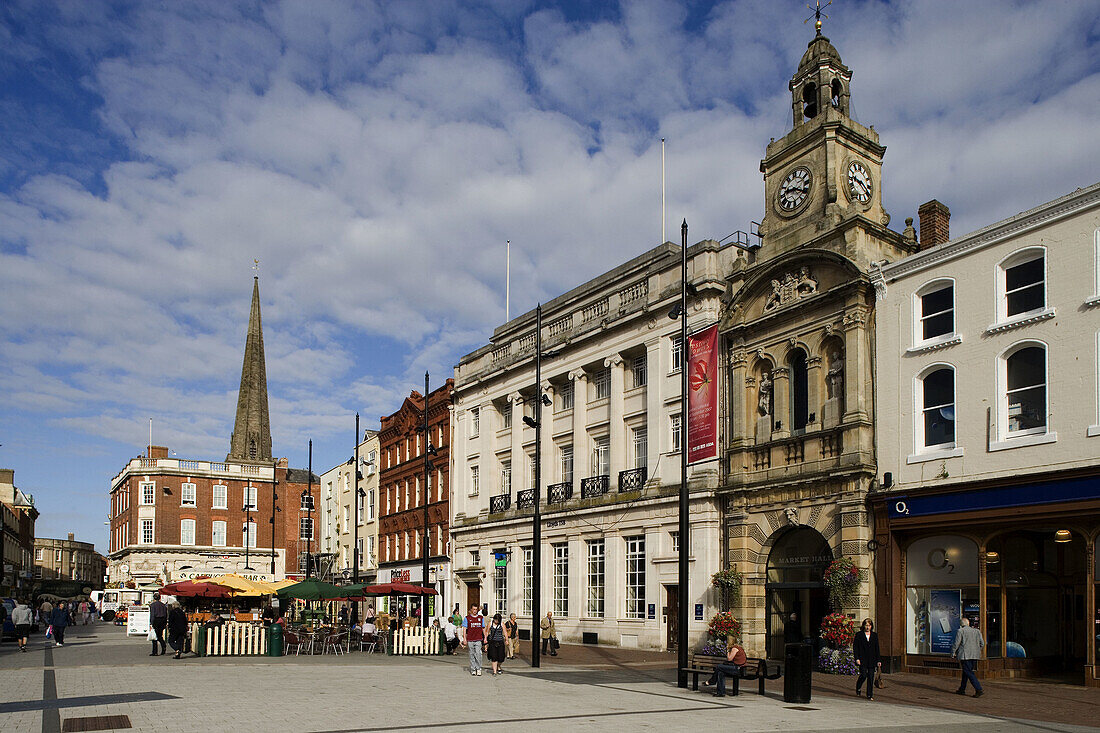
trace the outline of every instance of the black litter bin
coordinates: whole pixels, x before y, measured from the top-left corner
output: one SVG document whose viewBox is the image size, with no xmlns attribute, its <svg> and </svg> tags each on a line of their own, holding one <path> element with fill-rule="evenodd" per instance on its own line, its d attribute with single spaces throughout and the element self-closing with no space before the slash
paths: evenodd
<svg viewBox="0 0 1100 733">
<path fill-rule="evenodd" d="M 811 701 L 812 666 L 813 655 L 811 645 L 803 643 L 786 644 L 785 653 L 784 684 L 784 702 L 789 703 L 805 704 Z"/>
</svg>

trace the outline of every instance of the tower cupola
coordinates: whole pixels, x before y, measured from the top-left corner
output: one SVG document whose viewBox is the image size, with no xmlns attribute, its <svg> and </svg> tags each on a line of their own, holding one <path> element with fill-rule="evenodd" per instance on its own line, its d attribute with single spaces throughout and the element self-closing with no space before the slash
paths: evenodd
<svg viewBox="0 0 1100 733">
<path fill-rule="evenodd" d="M 851 72 L 843 63 L 839 54 L 828 38 L 822 35 L 818 26 L 817 34 L 810 42 L 789 85 L 792 95 L 793 125 L 797 127 L 823 117 L 823 111 L 834 108 L 846 117 L 850 116 L 849 105 Z"/>
</svg>

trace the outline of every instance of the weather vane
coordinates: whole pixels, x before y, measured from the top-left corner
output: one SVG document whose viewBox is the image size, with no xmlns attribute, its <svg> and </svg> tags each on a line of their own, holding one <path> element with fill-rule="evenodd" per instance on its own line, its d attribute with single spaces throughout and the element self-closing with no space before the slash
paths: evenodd
<svg viewBox="0 0 1100 733">
<path fill-rule="evenodd" d="M 828 19 L 828 15 L 823 13 L 822 11 L 831 4 L 831 0 L 827 0 L 824 6 L 821 5 L 820 0 L 816 0 L 816 7 L 806 5 L 807 8 L 814 12 L 814 15 L 804 20 L 804 23 L 809 22 L 810 19 L 816 19 L 815 26 L 817 35 L 821 35 L 822 25 L 822 17 Z"/>
<path fill-rule="evenodd" d="M 258 259 L 254 259 L 254 263 L 251 269 L 258 272 L 260 268 L 259 269 L 260 262 Z"/>
</svg>

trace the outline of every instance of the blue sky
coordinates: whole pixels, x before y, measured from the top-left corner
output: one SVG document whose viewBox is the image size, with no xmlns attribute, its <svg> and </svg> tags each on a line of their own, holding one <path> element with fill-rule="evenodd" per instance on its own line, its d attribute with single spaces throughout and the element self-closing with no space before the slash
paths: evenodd
<svg viewBox="0 0 1100 733">
<path fill-rule="evenodd" d="M 7 0 L 0 9 L 0 466 L 15 468 L 17 484 L 37 497 L 42 536 L 76 535 L 105 548 L 108 481 L 143 448 L 152 416 L 155 441 L 187 457 L 219 459 L 229 447 L 255 258 L 259 258 L 274 450 L 304 468 L 307 439 L 314 438 L 314 469 L 325 470 L 351 453 L 355 410 L 369 427 L 396 408 L 428 369 L 438 385 L 463 354 L 484 343 L 504 315 L 504 241 L 512 240 L 512 314 L 517 314 L 659 243 L 659 139 L 668 138 L 668 219 L 690 221 L 692 240 L 723 236 L 761 218 L 763 189 L 758 167 L 766 143 L 790 130 L 788 80 L 813 33 L 804 2 L 446 2 L 58 2 Z M 1093 2 L 887 2 L 834 0 L 824 29 L 853 72 L 852 109 L 888 146 L 881 190 L 896 229 L 924 201 L 937 197 L 952 209 L 952 232 L 962 234 L 1100 179 L 1100 5 Z"/>
</svg>

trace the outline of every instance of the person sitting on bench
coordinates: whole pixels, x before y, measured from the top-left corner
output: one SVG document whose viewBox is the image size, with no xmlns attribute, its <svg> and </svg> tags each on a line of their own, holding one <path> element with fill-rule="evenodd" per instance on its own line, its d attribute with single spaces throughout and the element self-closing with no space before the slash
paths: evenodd
<svg viewBox="0 0 1100 733">
<path fill-rule="evenodd" d="M 715 696 L 722 697 L 726 695 L 725 676 L 730 675 L 738 676 L 746 661 L 746 654 L 743 648 L 735 642 L 735 638 L 732 634 L 727 636 L 727 663 L 716 665 L 710 680 L 703 682 L 704 687 L 716 686 Z"/>
</svg>

